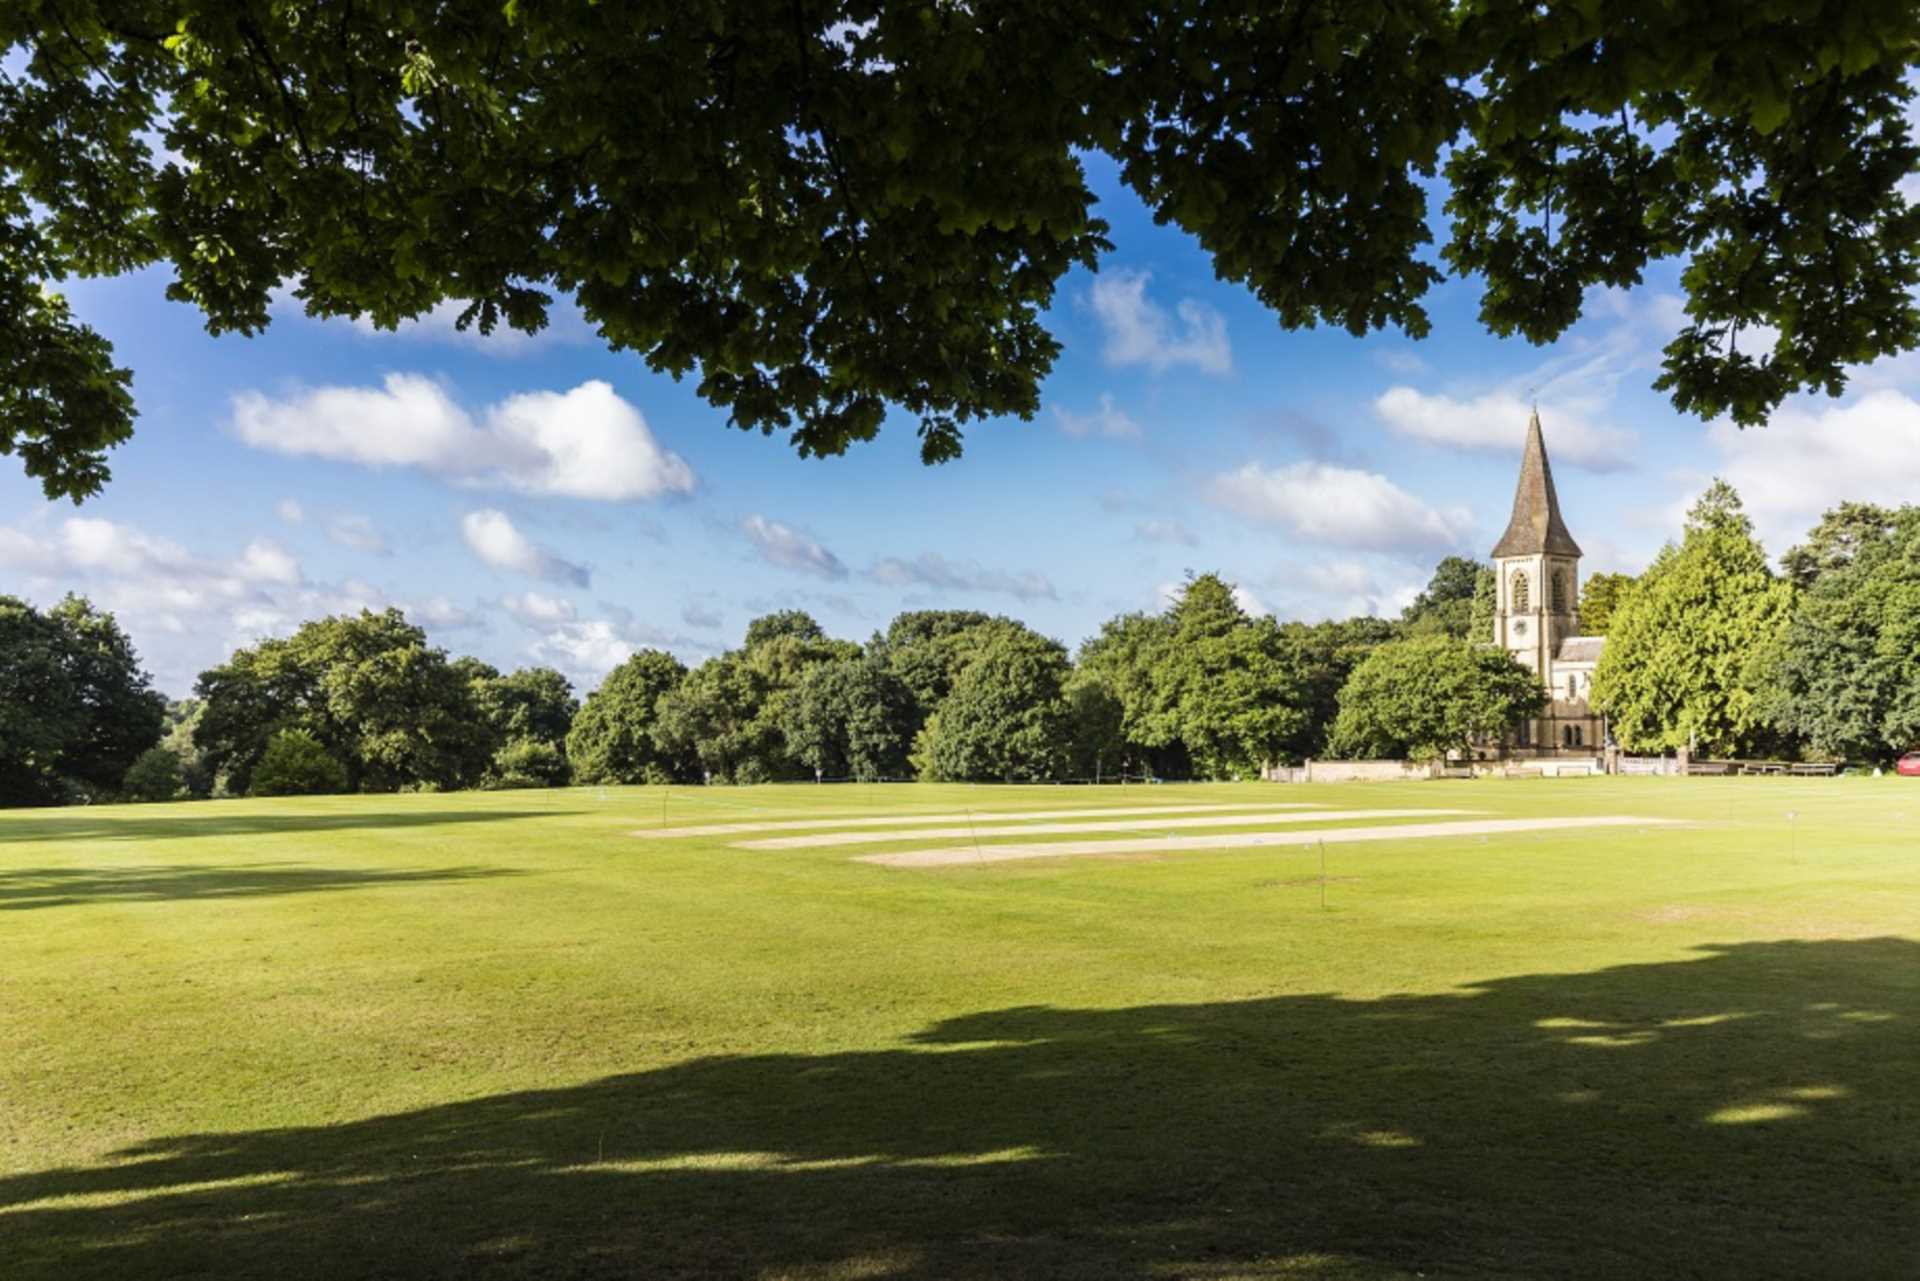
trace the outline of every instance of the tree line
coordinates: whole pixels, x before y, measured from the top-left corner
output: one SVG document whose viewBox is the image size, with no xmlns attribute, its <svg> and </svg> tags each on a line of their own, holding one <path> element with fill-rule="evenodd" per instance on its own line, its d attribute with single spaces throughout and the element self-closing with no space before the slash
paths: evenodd
<svg viewBox="0 0 1920 1281">
<path fill-rule="evenodd" d="M 1255 778 L 1265 766 L 1313 757 L 1431 758 L 1497 740 L 1545 705 L 1540 681 L 1491 645 L 1494 572 L 1469 558 L 1447 557 L 1400 617 L 1302 623 L 1248 615 L 1220 574 L 1190 575 L 1164 610 L 1112 617 L 1074 652 L 1014 619 L 968 610 L 906 611 L 863 644 L 829 637 L 807 613 L 789 609 L 752 620 L 739 646 L 691 667 L 658 649 L 634 653 L 581 702 L 563 674 L 545 666 L 503 672 L 477 658 L 450 656 L 396 610 L 323 618 L 236 652 L 198 677 L 192 697 L 171 704 L 155 691 L 114 618 L 73 596 L 46 610 L 0 596 L 0 803 L 635 783 L 741 783 L 819 779 L 1048 782 L 1136 777 Z M 1772 567 L 1734 490 L 1717 481 L 1690 511 L 1682 533 L 1641 575 L 1592 574 L 1578 601 L 1584 633 L 1608 636 L 1590 696 L 1625 749 L 1885 761 L 1920 743 L 1920 508 L 1842 503 Z"/>
<path fill-rule="evenodd" d="M 19 600 L 0 598 L 0 670 L 8 718 L 34 722 L 34 734 L 7 733 L 0 751 L 0 803 L 19 804 L 206 796 L 666 782 L 744 783 L 810 779 L 1056 781 L 1141 777 L 1253 778 L 1265 764 L 1325 753 L 1333 744 L 1343 688 L 1372 654 L 1404 642 L 1434 661 L 1485 669 L 1498 657 L 1464 640 L 1479 567 L 1451 557 L 1403 617 L 1303 624 L 1247 615 L 1219 574 L 1191 575 L 1165 610 L 1115 616 L 1075 653 L 1015 619 L 971 610 L 908 611 L 861 644 L 829 637 L 807 613 L 789 609 L 752 620 L 738 646 L 690 668 L 669 653 L 643 649 L 613 669 L 582 703 L 562 673 L 539 666 L 505 673 L 475 658 L 450 656 L 396 610 L 327 617 L 239 650 L 198 677 L 192 697 L 170 704 L 155 692 L 114 619 L 74 596 L 44 613 Z M 1348 737 L 1367 750 L 1411 750 L 1363 717 Z"/>
</svg>

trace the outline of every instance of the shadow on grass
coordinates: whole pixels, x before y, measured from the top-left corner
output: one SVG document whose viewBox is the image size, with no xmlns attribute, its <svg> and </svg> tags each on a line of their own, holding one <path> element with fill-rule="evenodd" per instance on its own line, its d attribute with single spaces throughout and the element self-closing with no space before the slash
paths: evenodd
<svg viewBox="0 0 1920 1281">
<path fill-rule="evenodd" d="M 0 912 L 96 903 L 241 898 L 487 878 L 519 874 L 510 868 L 475 866 L 395 870 L 349 868 L 288 863 L 258 863 L 241 865 L 138 865 L 92 868 L 58 867 L 0 868 Z"/>
<path fill-rule="evenodd" d="M 1093 1278 L 1464 1275 L 1616 1277 L 1913 1276 L 1920 1249 L 1920 943 L 1879 939 L 1714 946 L 1690 961 L 1496 979 L 1455 994 L 1352 1001 L 1326 995 L 1099 1010 L 1020 1007 L 953 1018 L 887 1051 L 718 1057 L 568 1087 L 495 1096 L 334 1126 L 155 1138 L 100 1166 L 50 1169 L 0 1180 L 0 1252 L 23 1278 L 90 1276 L 335 1277 L 339 1276 Z"/>
<path fill-rule="evenodd" d="M 35 810 L 0 812 L 8 821 L 0 825 L 0 848 L 16 843 L 55 841 L 150 841 L 172 839 L 415 828 L 567 816 L 575 811 L 553 810 L 386 811 L 359 810 L 337 813 L 220 813 L 216 803 L 183 813 L 173 806 L 151 805 L 140 816 L 33 817 Z"/>
</svg>

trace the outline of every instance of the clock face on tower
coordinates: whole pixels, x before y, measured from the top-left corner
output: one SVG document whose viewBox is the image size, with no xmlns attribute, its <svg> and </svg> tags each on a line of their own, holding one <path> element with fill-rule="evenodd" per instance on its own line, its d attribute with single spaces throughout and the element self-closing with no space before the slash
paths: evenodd
<svg viewBox="0 0 1920 1281">
<path fill-rule="evenodd" d="M 1515 620 L 1512 624 L 1512 630 L 1515 636 L 1525 636 L 1527 632 L 1527 624 L 1525 620 Z"/>
</svg>

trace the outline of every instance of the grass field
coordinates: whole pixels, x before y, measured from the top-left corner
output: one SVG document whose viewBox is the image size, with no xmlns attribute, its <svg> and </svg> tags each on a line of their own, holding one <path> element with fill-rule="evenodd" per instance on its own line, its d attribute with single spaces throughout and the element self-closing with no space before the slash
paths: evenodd
<svg viewBox="0 0 1920 1281">
<path fill-rule="evenodd" d="M 1920 1274 L 1920 780 L 1625 779 L 1304 787 L 618 789 L 213 803 L 0 814 L 0 1278 L 646 1277 L 942 1278 L 1381 1277 L 1912 1277 Z M 1169 851 L 906 868 L 853 860 L 915 842 L 736 849 L 753 834 L 643 838 L 636 829 L 842 817 L 1286 802 L 1349 810 L 1457 808 L 1492 819 L 1607 815 L 1688 822 L 1329 845 L 1309 846 L 1187 850 L 1188 840 L 1234 829 L 1168 826 Z"/>
</svg>

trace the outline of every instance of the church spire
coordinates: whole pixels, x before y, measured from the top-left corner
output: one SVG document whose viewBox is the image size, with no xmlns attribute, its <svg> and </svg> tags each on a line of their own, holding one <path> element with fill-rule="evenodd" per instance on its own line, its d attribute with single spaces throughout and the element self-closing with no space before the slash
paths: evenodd
<svg viewBox="0 0 1920 1281">
<path fill-rule="evenodd" d="M 1496 558 L 1543 554 L 1578 558 L 1582 552 L 1565 527 L 1560 512 L 1536 407 L 1531 415 L 1511 519 L 1507 529 L 1491 554 Z"/>
</svg>

